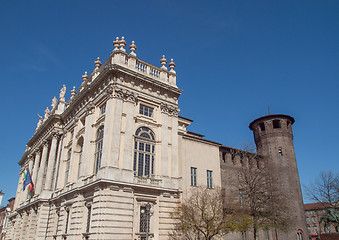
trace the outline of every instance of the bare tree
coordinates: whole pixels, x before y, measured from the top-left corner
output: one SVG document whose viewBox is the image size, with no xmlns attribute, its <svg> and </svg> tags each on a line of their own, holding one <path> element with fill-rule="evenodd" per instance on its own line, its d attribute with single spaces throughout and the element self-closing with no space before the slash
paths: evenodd
<svg viewBox="0 0 339 240">
<path fill-rule="evenodd" d="M 339 230 L 339 175 L 332 173 L 332 171 L 328 172 L 321 172 L 318 178 L 313 181 L 309 186 L 304 186 L 305 191 L 306 193 L 306 197 L 310 199 L 323 205 L 324 209 L 326 209 L 326 215 L 321 217 L 320 223 L 324 221 L 324 232 L 329 225 L 333 225 L 337 233 Z"/>
<path fill-rule="evenodd" d="M 244 213 L 248 215 L 252 220 L 253 239 L 257 239 L 257 233 L 259 229 L 267 230 L 268 229 L 275 229 L 276 235 L 277 237 L 277 229 L 284 231 L 286 231 L 291 222 L 291 220 L 287 213 L 286 208 L 288 210 L 287 199 L 283 192 L 280 191 L 276 181 L 265 166 L 265 159 L 252 152 L 252 148 L 246 146 L 244 150 L 233 149 L 232 156 L 240 158 L 241 165 L 238 169 L 238 175 L 239 183 L 235 183 L 240 185 L 239 194 L 239 200 Z"/>
<path fill-rule="evenodd" d="M 225 201 L 223 197 L 221 189 L 196 188 L 192 190 L 191 194 L 188 198 L 178 205 L 177 209 L 172 213 L 172 217 L 176 219 L 175 229 L 171 234 L 171 239 L 201 240 L 200 239 L 210 240 L 216 237 L 220 237 L 232 231 L 246 231 L 250 225 L 250 218 L 235 213 L 233 204 L 229 204 L 226 209 L 224 205 Z"/>
<path fill-rule="evenodd" d="M 321 172 L 318 178 L 313 181 L 309 186 L 304 186 L 305 191 L 306 193 L 306 197 L 316 202 L 321 203 L 329 204 L 332 208 L 337 208 L 339 203 L 339 175 L 337 174 L 332 173 L 332 171 L 328 171 L 330 172 Z"/>
</svg>

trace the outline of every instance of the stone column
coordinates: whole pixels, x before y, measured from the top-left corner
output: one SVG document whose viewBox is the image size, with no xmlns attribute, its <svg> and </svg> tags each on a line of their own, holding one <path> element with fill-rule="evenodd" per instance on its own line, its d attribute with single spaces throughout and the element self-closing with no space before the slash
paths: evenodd
<svg viewBox="0 0 339 240">
<path fill-rule="evenodd" d="M 123 167 L 124 169 L 133 170 L 132 161 L 133 142 L 134 126 L 134 114 L 135 102 L 135 98 L 133 98 L 129 101 L 126 101 L 125 105 L 126 107 L 126 114 L 124 140 L 123 159 L 124 157 L 123 163 Z"/>
<path fill-rule="evenodd" d="M 95 137 L 96 136 L 95 131 L 96 129 L 92 126 L 95 122 L 95 120 L 94 109 L 92 109 L 88 111 L 86 119 L 86 126 L 84 135 L 84 139 L 82 151 L 80 168 L 79 177 L 87 176 L 92 174 L 93 173 L 89 170 L 93 168 L 90 166 L 90 162 L 93 162 L 90 160 L 94 159 L 94 155 L 92 153 L 92 145 L 93 136 Z M 104 135 L 105 137 L 105 132 Z M 80 157 L 79 160 L 80 162 Z"/>
<path fill-rule="evenodd" d="M 165 113 L 163 109 L 161 109 L 161 125 L 162 123 L 161 132 L 161 159 L 160 159 L 157 157 L 161 162 L 160 167 L 161 167 L 160 174 L 164 176 L 169 176 L 169 170 L 170 168 L 168 158 L 168 149 L 169 151 L 168 144 L 168 116 L 166 112 Z"/>
<path fill-rule="evenodd" d="M 56 166 L 53 178 L 53 183 L 52 188 L 55 189 L 57 188 L 57 183 L 59 176 L 60 166 L 61 152 L 62 152 L 64 136 L 62 136 L 60 142 L 59 140 L 59 144 L 56 158 Z"/>
<path fill-rule="evenodd" d="M 37 182 L 37 177 L 40 163 L 41 151 L 42 150 L 37 150 L 35 154 L 34 166 L 32 174 L 32 179 L 34 186 L 35 189 L 37 184 L 36 180 Z"/>
<path fill-rule="evenodd" d="M 52 138 L 50 154 L 49 155 L 48 165 L 47 169 L 46 178 L 45 189 L 48 190 L 52 190 L 53 171 L 55 166 L 56 158 L 57 145 L 59 136 L 55 134 L 53 134 Z"/>
<path fill-rule="evenodd" d="M 109 134 L 109 137 L 111 137 L 111 146 L 106 146 L 111 149 L 110 150 L 110 159 L 107 159 L 109 163 L 109 166 L 118 167 L 119 167 L 119 162 L 120 146 L 121 128 L 122 112 L 123 100 L 119 97 L 115 99 L 114 113 L 112 117 L 113 122 L 112 131 L 113 132 L 108 133 L 108 132 L 103 134 L 105 139 L 105 134 L 107 138 Z"/>
<path fill-rule="evenodd" d="M 43 186 L 43 178 L 45 169 L 48 156 L 48 141 L 44 141 L 43 146 L 44 144 L 43 148 L 41 160 L 41 162 L 38 174 L 38 180 L 36 189 L 36 193 L 39 194 L 41 193 Z"/>
<path fill-rule="evenodd" d="M 101 164 L 101 166 L 108 166 L 108 161 L 110 154 L 110 149 L 109 147 L 111 143 L 111 138 L 110 134 L 112 130 L 113 126 L 114 122 L 113 124 L 114 104 L 114 100 L 115 99 L 111 98 L 106 102 L 106 109 L 104 125 L 104 131 L 103 148 Z M 96 135 L 95 133 L 95 137 L 96 139 Z"/>
<path fill-rule="evenodd" d="M 172 148 L 171 161 L 172 169 L 171 176 L 174 177 L 178 177 L 179 166 L 177 165 L 179 164 L 178 157 L 178 147 L 179 149 L 178 142 L 178 118 L 176 113 L 174 113 L 172 117 L 172 132 L 171 130 L 172 136 Z"/>
</svg>

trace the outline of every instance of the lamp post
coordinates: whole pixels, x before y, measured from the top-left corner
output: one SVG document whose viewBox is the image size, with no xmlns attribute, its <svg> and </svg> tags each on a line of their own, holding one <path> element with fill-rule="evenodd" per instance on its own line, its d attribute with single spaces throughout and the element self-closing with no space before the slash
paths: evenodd
<svg viewBox="0 0 339 240">
<path fill-rule="evenodd" d="M 146 240 L 149 240 L 149 228 L 150 216 L 154 213 L 151 210 L 151 205 L 148 201 L 145 207 L 145 210 L 141 212 L 144 213 L 146 214 Z"/>
</svg>

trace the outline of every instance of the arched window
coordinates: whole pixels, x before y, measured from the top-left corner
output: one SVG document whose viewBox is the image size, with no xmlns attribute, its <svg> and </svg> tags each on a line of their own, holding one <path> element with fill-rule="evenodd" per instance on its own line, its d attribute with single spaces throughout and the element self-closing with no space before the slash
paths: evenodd
<svg viewBox="0 0 339 240">
<path fill-rule="evenodd" d="M 141 127 L 137 129 L 135 136 L 134 152 L 134 156 L 133 169 L 136 175 L 139 176 L 149 177 L 154 174 L 154 169 L 155 147 L 155 138 L 154 134 L 151 129 L 150 129 L 146 127 Z"/>
<path fill-rule="evenodd" d="M 303 235 L 301 230 L 299 229 L 297 232 L 297 240 L 303 240 Z"/>
<path fill-rule="evenodd" d="M 101 126 L 98 130 L 97 132 L 96 143 L 95 161 L 95 169 L 94 167 L 95 173 L 97 173 L 101 166 L 102 151 L 103 145 L 104 127 L 105 126 Z"/>
</svg>

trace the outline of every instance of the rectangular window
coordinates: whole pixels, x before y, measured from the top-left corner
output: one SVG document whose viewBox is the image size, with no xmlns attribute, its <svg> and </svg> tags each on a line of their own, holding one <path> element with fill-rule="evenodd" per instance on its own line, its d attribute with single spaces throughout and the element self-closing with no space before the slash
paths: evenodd
<svg viewBox="0 0 339 240">
<path fill-rule="evenodd" d="M 242 238 L 242 240 L 246 240 L 246 232 L 242 232 L 241 234 Z"/>
<path fill-rule="evenodd" d="M 191 167 L 191 186 L 197 186 L 197 168 Z"/>
<path fill-rule="evenodd" d="M 212 188 L 213 187 L 212 182 L 212 171 L 211 170 L 207 170 L 207 188 Z"/>
<path fill-rule="evenodd" d="M 154 109 L 150 107 L 140 104 L 139 113 L 146 116 L 151 117 L 153 117 L 153 111 Z"/>
<path fill-rule="evenodd" d="M 309 218 L 306 218 L 306 223 L 309 224 Z"/>
<path fill-rule="evenodd" d="M 105 114 L 106 110 L 106 104 L 103 104 L 100 108 L 99 116 L 100 114 L 100 116 L 104 114 Z"/>
<path fill-rule="evenodd" d="M 280 120 L 273 120 L 273 128 L 281 128 L 281 125 Z"/>
<path fill-rule="evenodd" d="M 312 222 L 315 223 L 316 223 L 316 218 L 314 217 L 312 217 Z"/>
<path fill-rule="evenodd" d="M 244 194 L 242 189 L 239 189 L 239 200 L 240 204 L 243 204 L 244 202 Z"/>
</svg>

